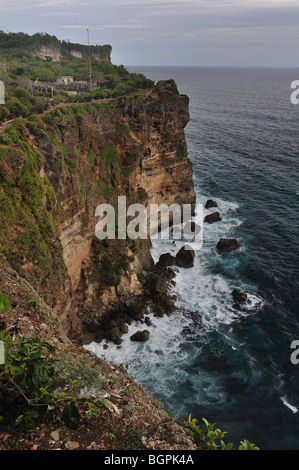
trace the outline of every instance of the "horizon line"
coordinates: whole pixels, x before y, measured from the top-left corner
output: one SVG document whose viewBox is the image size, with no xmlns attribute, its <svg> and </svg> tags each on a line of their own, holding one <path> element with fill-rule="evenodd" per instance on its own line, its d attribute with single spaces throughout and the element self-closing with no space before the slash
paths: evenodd
<svg viewBox="0 0 299 470">
<path fill-rule="evenodd" d="M 170 65 L 144 64 L 124 64 L 125 67 L 150 67 L 173 68 L 245 68 L 274 69 L 272 68 L 281 69 L 299 69 L 299 64 L 298 66 L 292 65 L 287 66 L 271 65 L 270 66 L 264 65 L 208 65 Z M 113 64 L 116 65 L 123 65 L 121 64 Z"/>
</svg>

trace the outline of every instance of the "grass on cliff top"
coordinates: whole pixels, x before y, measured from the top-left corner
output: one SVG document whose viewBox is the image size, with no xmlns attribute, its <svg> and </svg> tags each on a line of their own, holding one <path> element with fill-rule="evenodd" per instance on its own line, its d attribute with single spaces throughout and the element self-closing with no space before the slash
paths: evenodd
<svg viewBox="0 0 299 470">
<path fill-rule="evenodd" d="M 55 62 L 32 55 L 32 44 L 36 44 L 37 35 L 31 38 L 21 33 L 9 36 L 0 31 L 0 79 L 5 85 L 5 104 L 0 106 L 0 123 L 18 117 L 27 117 L 31 114 L 35 113 L 39 114 L 48 108 L 50 104 L 90 102 L 94 100 L 124 96 L 142 90 L 151 88 L 155 82 L 148 79 L 142 74 L 131 73 L 122 65 L 118 66 L 112 64 L 108 61 L 100 61 L 92 60 L 92 71 L 93 77 L 101 76 L 106 80 L 100 88 L 78 95 L 70 95 L 64 91 L 57 91 L 53 99 L 50 93 L 38 91 L 32 92 L 30 82 L 38 81 L 43 82 L 54 82 L 59 75 L 73 76 L 75 80 L 89 81 L 89 66 L 88 57 L 76 58 L 67 53 L 60 62 Z M 39 46 L 46 42 L 59 42 L 57 38 L 46 35 L 41 35 L 41 42 Z M 18 42 L 22 45 L 16 49 Z"/>
</svg>

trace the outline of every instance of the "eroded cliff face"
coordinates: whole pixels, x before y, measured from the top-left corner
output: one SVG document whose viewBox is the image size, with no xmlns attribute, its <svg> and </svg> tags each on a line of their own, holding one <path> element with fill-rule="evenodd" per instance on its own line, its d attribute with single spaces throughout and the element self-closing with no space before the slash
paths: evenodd
<svg viewBox="0 0 299 470">
<path fill-rule="evenodd" d="M 61 44 L 49 44 L 47 45 L 41 45 L 38 49 L 33 52 L 33 55 L 39 57 L 44 60 L 51 58 L 53 62 L 59 62 L 65 57 L 69 54 L 73 57 L 80 59 L 84 57 L 88 57 L 88 50 L 87 46 L 80 45 L 80 49 L 76 49 L 76 44 L 69 44 L 69 49 L 67 52 Z M 104 46 L 91 46 L 91 56 L 94 60 L 99 62 L 104 61 L 111 62 L 111 54 L 112 50 L 111 46 L 108 45 Z"/>
<path fill-rule="evenodd" d="M 7 129 L 0 161 L 0 218 L 5 222 L 0 233 L 1 249 L 12 266 L 33 285 L 52 308 L 70 339 L 83 343 L 95 339 L 99 341 L 105 337 L 119 343 L 128 323 L 143 316 L 148 302 L 162 315 L 170 309 L 171 300 L 161 286 L 174 274 L 165 270 L 156 274 L 151 256 L 149 240 L 98 240 L 95 234 L 96 223 L 95 210 L 99 204 L 106 202 L 117 208 L 117 196 L 127 196 L 127 206 L 133 203 L 152 204 L 195 204 L 191 165 L 187 155 L 184 129 L 189 120 L 188 98 L 179 94 L 172 83 L 161 83 L 142 96 L 110 103 L 93 102 L 89 104 L 65 106 L 28 120 L 18 120 L 12 127 Z"/>
</svg>

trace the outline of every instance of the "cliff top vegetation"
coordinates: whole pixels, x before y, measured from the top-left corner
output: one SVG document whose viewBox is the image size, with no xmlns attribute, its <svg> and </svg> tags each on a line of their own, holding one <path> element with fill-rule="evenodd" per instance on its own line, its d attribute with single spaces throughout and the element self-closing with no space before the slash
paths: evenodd
<svg viewBox="0 0 299 470">
<path fill-rule="evenodd" d="M 102 82 L 101 86 L 91 90 L 87 88 L 86 92 L 79 95 L 72 95 L 62 90 L 56 90 L 54 97 L 42 90 L 36 89 L 31 85 L 37 82 L 47 82 L 54 83 L 58 76 L 72 76 L 75 81 L 85 81 L 89 83 L 90 78 L 89 55 L 88 46 L 58 40 L 55 36 L 39 33 L 32 36 L 22 33 L 5 33 L 0 30 L 0 80 L 5 84 L 5 105 L 0 106 L 0 122 L 20 117 L 27 117 L 33 113 L 39 114 L 47 109 L 52 104 L 67 102 L 88 102 L 94 99 L 116 98 L 153 87 L 153 82 L 141 74 L 131 73 L 122 65 L 113 65 L 110 60 L 111 46 L 90 46 L 92 80 L 101 77 Z M 43 46 L 53 50 L 59 50 L 59 60 L 55 60 L 50 56 L 41 57 L 35 53 Z M 71 55 L 75 51 L 79 56 Z"/>
<path fill-rule="evenodd" d="M 23 32 L 13 33 L 6 33 L 0 30 L 0 48 L 4 56 L 10 59 L 24 61 L 24 59 L 29 59 L 43 47 L 51 48 L 54 49 L 60 53 L 62 57 L 66 57 L 71 56 L 71 51 L 81 52 L 83 56 L 88 57 L 89 53 L 89 49 L 88 46 L 63 40 L 61 42 L 57 37 L 44 33 L 37 33 L 31 36 Z M 90 48 L 91 53 L 97 53 L 102 57 L 110 60 L 110 55 L 112 49 L 110 45 L 106 44 L 107 45 L 91 45 Z"/>
</svg>

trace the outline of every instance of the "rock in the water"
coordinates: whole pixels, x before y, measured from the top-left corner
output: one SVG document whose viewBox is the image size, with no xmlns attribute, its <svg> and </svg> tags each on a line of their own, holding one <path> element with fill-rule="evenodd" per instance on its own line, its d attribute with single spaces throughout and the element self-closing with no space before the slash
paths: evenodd
<svg viewBox="0 0 299 470">
<path fill-rule="evenodd" d="M 122 333 L 120 327 L 115 327 L 106 331 L 106 338 L 110 341 L 118 341 L 121 337 Z"/>
<path fill-rule="evenodd" d="M 232 291 L 232 295 L 236 301 L 241 302 L 246 302 L 247 298 L 247 294 L 239 291 L 235 289 Z"/>
<path fill-rule="evenodd" d="M 217 249 L 221 252 L 227 252 L 238 249 L 239 248 L 242 246 L 236 239 L 220 239 L 218 243 L 217 244 Z"/>
<path fill-rule="evenodd" d="M 193 267 L 194 265 L 195 252 L 194 251 L 190 246 L 186 245 L 179 250 L 179 251 L 176 256 L 175 261 L 176 264 L 181 267 L 188 268 Z"/>
<path fill-rule="evenodd" d="M 221 221 L 222 221 L 222 219 L 219 212 L 216 212 L 206 216 L 204 220 L 208 223 L 211 224 Z"/>
<path fill-rule="evenodd" d="M 173 256 L 169 253 L 166 253 L 161 255 L 157 264 L 157 266 L 164 267 L 166 267 L 174 265 L 175 261 L 175 257 Z"/>
<path fill-rule="evenodd" d="M 208 200 L 206 203 L 205 208 L 208 209 L 216 207 L 218 207 L 218 206 L 217 202 L 212 200 Z"/>
<path fill-rule="evenodd" d="M 152 326 L 152 322 L 150 318 L 149 317 L 145 317 L 145 319 L 144 320 L 146 325 L 148 326 Z"/>
<path fill-rule="evenodd" d="M 150 333 L 148 330 L 144 330 L 142 331 L 138 331 L 130 337 L 131 342 L 132 341 L 139 342 L 144 342 L 148 340 L 150 335 Z"/>
</svg>

